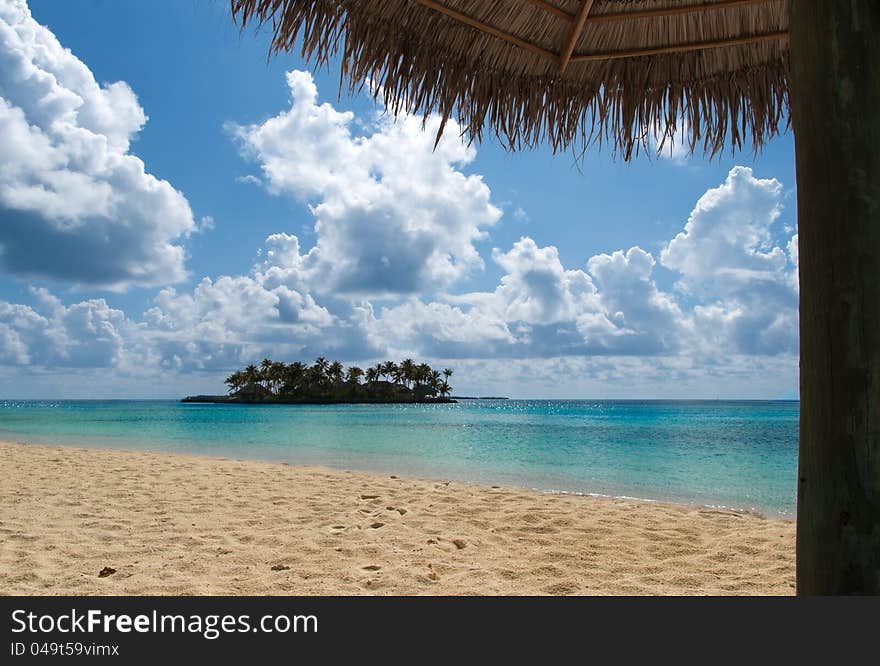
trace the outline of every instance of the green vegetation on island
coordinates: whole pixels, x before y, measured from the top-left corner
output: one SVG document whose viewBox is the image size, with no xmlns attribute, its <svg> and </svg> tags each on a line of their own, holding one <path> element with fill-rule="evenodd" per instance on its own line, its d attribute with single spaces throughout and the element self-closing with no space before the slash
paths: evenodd
<svg viewBox="0 0 880 666">
<path fill-rule="evenodd" d="M 449 395 L 452 389 L 448 382 L 453 373 L 452 369 L 436 370 L 426 363 L 417 364 L 410 358 L 398 363 L 387 361 L 365 369 L 355 366 L 346 367 L 338 361 L 331 362 L 320 356 L 310 365 L 297 361 L 289 364 L 265 358 L 259 366 L 251 365 L 230 375 L 225 381 L 229 388 L 228 396 L 192 396 L 184 398 L 184 402 L 283 403 L 389 403 L 456 402 Z"/>
</svg>

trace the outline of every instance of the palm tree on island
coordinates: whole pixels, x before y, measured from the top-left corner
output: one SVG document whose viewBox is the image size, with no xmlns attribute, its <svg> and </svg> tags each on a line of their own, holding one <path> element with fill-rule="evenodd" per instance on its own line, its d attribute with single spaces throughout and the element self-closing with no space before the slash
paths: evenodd
<svg viewBox="0 0 880 666">
<path fill-rule="evenodd" d="M 318 357 L 311 366 L 297 360 L 289 364 L 264 358 L 258 366 L 252 364 L 229 375 L 224 382 L 230 387 L 226 396 L 194 396 L 185 398 L 183 402 L 282 403 L 391 403 L 456 402 L 449 397 L 451 390 L 448 380 L 452 373 L 450 369 L 436 370 L 426 363 L 417 364 L 409 358 L 399 363 L 390 360 L 379 363 L 365 370 L 357 366 L 347 368 L 340 362 Z"/>
</svg>

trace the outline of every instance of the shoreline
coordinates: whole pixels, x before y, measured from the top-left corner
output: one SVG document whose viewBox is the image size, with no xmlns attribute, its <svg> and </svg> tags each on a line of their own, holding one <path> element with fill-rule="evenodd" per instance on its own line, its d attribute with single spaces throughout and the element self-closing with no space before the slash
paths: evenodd
<svg viewBox="0 0 880 666">
<path fill-rule="evenodd" d="M 294 461 L 273 457 L 243 457 L 228 454 L 199 452 L 193 453 L 151 447 L 143 440 L 133 440 L 131 445 L 116 437 L 107 445 L 61 438 L 57 442 L 50 437 L 29 439 L 19 434 L 0 430 L 0 445 L 8 444 L 118 451 L 139 452 L 219 460 L 273 464 L 297 467 L 323 469 L 336 472 L 352 472 L 381 476 L 395 474 L 408 479 L 423 481 L 450 481 L 461 484 L 482 487 L 496 486 L 540 494 L 632 501 L 643 503 L 666 505 L 691 509 L 704 509 L 725 511 L 792 523 L 796 522 L 796 513 L 770 510 L 765 508 L 728 505 L 695 499 L 673 499 L 666 497 L 645 497 L 633 494 L 622 486 L 619 491 L 589 490 L 533 484 L 527 481 L 482 480 L 454 474 L 438 475 L 411 469 L 395 469 L 392 465 L 375 467 L 352 465 L 337 465 Z"/>
<path fill-rule="evenodd" d="M 10 594 L 794 594 L 794 524 L 784 519 L 726 509 L 415 478 L 394 475 L 176 453 L 0 442 L 0 457 L 9 483 L 0 484 L 0 528 L 8 545 L 0 550 L 0 589 Z M 96 574 L 106 565 L 119 572 L 100 580 Z"/>
</svg>

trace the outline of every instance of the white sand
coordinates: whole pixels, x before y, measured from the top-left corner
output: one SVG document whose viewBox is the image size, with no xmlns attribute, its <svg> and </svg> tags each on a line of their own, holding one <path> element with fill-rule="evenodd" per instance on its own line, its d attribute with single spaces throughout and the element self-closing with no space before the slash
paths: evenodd
<svg viewBox="0 0 880 666">
<path fill-rule="evenodd" d="M 386 594 L 471 595 L 792 594 L 794 590 L 794 526 L 791 522 L 732 512 L 656 503 L 561 495 L 278 464 L 140 452 L 0 443 L 0 594 L 172 594 L 327 595 Z M 97 576 L 105 566 L 117 570 L 111 576 Z"/>
</svg>

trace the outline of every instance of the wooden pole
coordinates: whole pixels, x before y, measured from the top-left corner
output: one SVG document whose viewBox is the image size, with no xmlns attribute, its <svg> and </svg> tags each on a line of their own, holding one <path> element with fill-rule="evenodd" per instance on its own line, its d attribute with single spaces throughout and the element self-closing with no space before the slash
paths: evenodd
<svg viewBox="0 0 880 666">
<path fill-rule="evenodd" d="M 433 0 L 414 0 L 418 4 L 444 14 L 453 19 L 491 35 L 550 60 L 557 60 L 557 55 L 541 47 L 531 43 L 507 32 L 496 28 L 486 23 L 469 16 Z"/>
<path fill-rule="evenodd" d="M 559 69 L 561 73 L 564 73 L 568 65 L 575 47 L 583 32 L 586 21 L 594 3 L 594 0 L 583 0 L 582 4 L 568 38 L 559 58 Z"/>
<path fill-rule="evenodd" d="M 798 195 L 800 295 L 801 397 L 797 535 L 797 588 L 799 594 L 880 594 L 880 36 L 880 3 L 876 0 L 789 0 L 792 121 L 795 133 Z"/>
<path fill-rule="evenodd" d="M 610 52 L 587 54 L 576 54 L 571 56 L 570 62 L 585 62 L 609 60 L 634 57 L 640 57 L 671 53 L 679 53 L 757 43 L 786 39 L 788 35 L 785 31 L 755 35 L 747 35 L 739 37 L 698 42 L 677 44 L 657 47 L 648 47 Z"/>
<path fill-rule="evenodd" d="M 575 17 L 564 10 L 559 8 L 556 6 L 542 0 L 525 0 L 534 6 L 539 8 L 568 22 L 574 22 Z"/>
<path fill-rule="evenodd" d="M 587 25 L 601 23 L 623 21 L 647 18 L 673 16 L 687 14 L 705 13 L 773 2 L 777 0 L 721 0 L 721 1 L 697 5 L 686 5 L 656 9 L 635 10 L 588 16 Z"/>
</svg>

